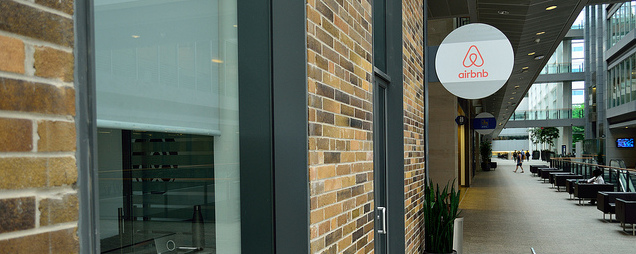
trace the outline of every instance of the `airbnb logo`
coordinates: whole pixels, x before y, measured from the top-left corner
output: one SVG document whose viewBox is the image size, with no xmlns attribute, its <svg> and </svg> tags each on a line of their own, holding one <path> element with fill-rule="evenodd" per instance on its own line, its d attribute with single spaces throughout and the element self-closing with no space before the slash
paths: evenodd
<svg viewBox="0 0 636 254">
<path fill-rule="evenodd" d="M 471 45 L 464 58 L 463 62 L 463 66 L 467 68 L 473 66 L 477 67 L 481 67 L 484 63 L 483 56 L 482 58 L 481 54 L 478 49 L 475 45 Z"/>
<path fill-rule="evenodd" d="M 484 60 L 479 50 L 475 45 L 471 45 L 468 50 L 463 60 L 463 66 L 467 68 L 472 67 L 480 67 L 484 65 Z M 462 79 L 483 78 L 488 77 L 488 72 L 483 69 L 481 71 L 465 70 L 459 73 L 458 77 Z"/>
</svg>

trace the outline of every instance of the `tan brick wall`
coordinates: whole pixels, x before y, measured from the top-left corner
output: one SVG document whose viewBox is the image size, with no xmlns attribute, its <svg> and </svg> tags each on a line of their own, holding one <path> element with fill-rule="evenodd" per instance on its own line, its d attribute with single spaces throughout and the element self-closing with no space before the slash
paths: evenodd
<svg viewBox="0 0 636 254">
<path fill-rule="evenodd" d="M 371 17 L 372 9 L 370 1 L 334 0 L 307 0 L 307 29 L 309 141 L 309 163 L 311 216 L 310 221 L 310 233 L 311 253 L 366 253 L 373 252 L 373 178 L 372 107 L 372 34 Z"/>
<path fill-rule="evenodd" d="M 76 165 L 75 92 L 73 81 L 74 67 L 73 0 L 49 0 L 21 1 L 6 0 L 0 2 L 0 57 L 0 219 L 0 253 L 79 253 L 79 243 L 77 235 L 77 226 L 79 207 L 76 187 L 78 170 Z"/>
<path fill-rule="evenodd" d="M 405 253 L 422 253 L 424 245 L 423 240 L 423 225 L 422 200 L 425 182 L 424 119 L 424 73 L 423 13 L 422 1 L 412 0 L 403 0 L 402 10 L 403 44 L 403 82 L 404 99 L 403 103 L 404 111 L 404 153 L 405 163 L 404 167 L 405 213 Z"/>
</svg>

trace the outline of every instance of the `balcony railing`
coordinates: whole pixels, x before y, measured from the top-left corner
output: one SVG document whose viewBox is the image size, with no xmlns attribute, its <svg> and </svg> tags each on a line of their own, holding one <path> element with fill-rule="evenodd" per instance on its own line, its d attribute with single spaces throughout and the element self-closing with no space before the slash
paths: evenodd
<svg viewBox="0 0 636 254">
<path fill-rule="evenodd" d="M 636 192 L 636 170 L 626 168 L 622 160 L 611 160 L 609 166 L 597 164 L 593 157 L 584 157 L 580 158 L 570 157 L 562 157 L 560 158 L 551 158 L 550 163 L 551 167 L 553 167 L 572 172 L 572 173 L 582 175 L 586 178 L 591 178 L 593 170 L 598 169 L 602 170 L 604 180 L 608 183 L 614 184 L 616 191 L 629 192 Z"/>
<path fill-rule="evenodd" d="M 546 64 L 546 65 L 542 70 L 540 74 L 551 74 L 570 73 L 575 73 L 584 72 L 584 65 L 582 64 L 575 64 L 573 67 L 573 63 L 559 63 L 555 64 Z"/>
<path fill-rule="evenodd" d="M 513 113 L 508 121 L 536 120 L 546 120 L 567 119 L 571 119 L 584 118 L 584 114 L 583 110 L 575 110 L 571 109 L 560 109 L 538 110 L 518 110 Z"/>
</svg>

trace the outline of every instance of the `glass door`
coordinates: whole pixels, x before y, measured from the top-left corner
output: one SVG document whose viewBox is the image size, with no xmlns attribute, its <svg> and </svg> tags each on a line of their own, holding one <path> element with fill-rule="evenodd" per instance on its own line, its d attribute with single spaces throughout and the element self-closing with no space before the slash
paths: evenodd
<svg viewBox="0 0 636 254">
<path fill-rule="evenodd" d="M 374 148 L 374 170 L 375 214 L 375 253 L 387 253 L 387 247 L 388 225 L 387 219 L 388 217 L 387 200 L 387 165 L 386 146 L 387 142 L 386 123 L 386 83 L 381 79 L 376 76 L 374 90 Z"/>
</svg>

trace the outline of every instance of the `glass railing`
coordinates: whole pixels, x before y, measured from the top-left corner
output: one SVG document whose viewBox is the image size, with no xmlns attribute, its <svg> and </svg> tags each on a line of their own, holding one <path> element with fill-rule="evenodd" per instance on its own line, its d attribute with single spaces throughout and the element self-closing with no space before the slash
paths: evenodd
<svg viewBox="0 0 636 254">
<path fill-rule="evenodd" d="M 584 29 L 585 23 L 583 22 L 579 22 L 581 23 L 576 23 L 571 26 L 571 29 L 576 30 L 580 29 Z"/>
<path fill-rule="evenodd" d="M 610 165 L 601 165 L 597 163 L 594 157 L 583 157 L 579 158 L 575 157 L 561 157 L 559 158 L 551 158 L 550 162 L 550 166 L 559 169 L 569 171 L 574 174 L 582 175 L 585 178 L 592 178 L 592 172 L 596 169 L 600 169 L 603 173 L 603 177 L 606 183 L 614 184 L 616 191 L 627 192 L 636 192 L 636 170 L 627 168 L 623 165 L 614 163 L 614 160 L 610 161 Z"/>
<path fill-rule="evenodd" d="M 570 108 L 568 109 L 559 109 L 537 110 L 518 110 L 513 113 L 508 121 L 536 120 L 546 120 L 567 119 L 571 119 L 584 118 L 584 111 L 580 110 L 573 110 Z"/>
<path fill-rule="evenodd" d="M 546 64 L 542 70 L 540 74 L 550 74 L 571 73 L 575 73 L 584 72 L 584 65 L 582 64 L 578 64 L 574 65 L 571 63 L 558 63 L 556 64 Z"/>
</svg>

